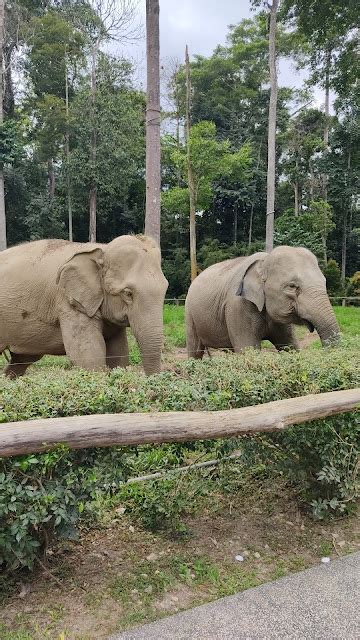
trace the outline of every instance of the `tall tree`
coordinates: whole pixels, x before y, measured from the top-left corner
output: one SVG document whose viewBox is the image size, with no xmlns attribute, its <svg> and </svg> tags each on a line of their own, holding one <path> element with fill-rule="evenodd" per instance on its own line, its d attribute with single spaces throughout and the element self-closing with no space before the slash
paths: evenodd
<svg viewBox="0 0 360 640">
<path fill-rule="evenodd" d="M 161 204 L 160 199 L 161 177 L 160 136 L 160 56 L 159 33 L 159 0 L 146 0 L 146 30 L 147 64 L 147 95 L 146 118 L 146 202 L 145 225 L 145 233 L 154 238 L 160 247 L 160 214 Z"/>
<path fill-rule="evenodd" d="M 190 218 L 189 216 L 190 252 L 191 280 L 192 282 L 197 276 L 196 240 L 196 222 L 195 218 L 196 210 L 196 202 L 195 185 L 192 162 L 191 151 L 191 140 L 190 136 L 191 130 L 191 88 L 190 69 L 188 47 L 186 44 L 185 57 L 186 81 L 186 133 L 187 155 L 188 191 L 189 189 L 189 206 Z"/>
<path fill-rule="evenodd" d="M 126 42 L 136 39 L 140 28 L 134 24 L 136 9 L 135 0 L 90 0 L 90 4 L 97 20 L 91 20 L 89 33 L 90 39 L 91 74 L 91 120 L 93 124 L 91 134 L 91 153 L 92 177 L 89 196 L 89 242 L 96 242 L 97 212 L 97 194 L 98 186 L 96 180 L 96 174 L 98 135 L 96 124 L 97 94 L 97 64 L 99 52 L 102 44 L 109 41 Z"/>
<path fill-rule="evenodd" d="M 276 35 L 277 13 L 279 0 L 272 0 L 269 21 L 269 57 L 270 89 L 269 115 L 268 124 L 268 158 L 267 181 L 267 196 L 266 219 L 266 251 L 270 252 L 273 247 L 274 221 L 275 195 L 276 150 L 276 125 L 277 103 L 277 95 L 278 91 L 277 82 L 276 57 Z"/>
<path fill-rule="evenodd" d="M 4 26 L 5 0 L 0 0 L 0 132 L 3 126 L 3 62 L 4 40 Z M 0 162 L 0 250 L 3 250 L 7 248 L 6 232 L 5 196 L 4 187 L 4 167 L 2 162 Z"/>
</svg>

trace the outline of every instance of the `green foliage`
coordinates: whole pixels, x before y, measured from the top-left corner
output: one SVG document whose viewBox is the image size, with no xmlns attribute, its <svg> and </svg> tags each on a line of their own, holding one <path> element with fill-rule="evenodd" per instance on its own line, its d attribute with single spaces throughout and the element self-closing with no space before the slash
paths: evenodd
<svg viewBox="0 0 360 640">
<path fill-rule="evenodd" d="M 37 555 L 48 543 L 49 537 L 53 535 L 69 538 L 77 538 L 76 525 L 81 515 L 91 516 L 91 501 L 98 499 L 101 494 L 111 492 L 123 478 L 125 465 L 121 463 L 123 454 L 122 449 L 81 451 L 69 452 L 65 447 L 59 447 L 51 452 L 40 455 L 23 456 L 18 458 L 0 461 L 0 566 L 14 569 L 24 566 L 32 568 Z"/>
<path fill-rule="evenodd" d="M 33 84 L 36 95 L 40 97 L 47 95 L 52 95 L 65 99 L 65 72 L 68 65 L 73 66 L 83 63 L 85 41 L 80 31 L 56 10 L 51 9 L 41 16 L 33 19 L 29 26 L 28 42 L 29 46 L 29 56 L 27 64 L 28 71 Z"/>
<path fill-rule="evenodd" d="M 313 218 L 306 212 L 296 217 L 292 213 L 286 213 L 275 219 L 274 242 L 276 246 L 284 245 L 295 246 L 302 246 L 307 248 L 315 254 L 320 259 L 323 254 L 323 246 L 320 232 L 318 230 L 314 231 L 313 226 Z"/>
<path fill-rule="evenodd" d="M 335 260 L 330 259 L 327 263 L 323 268 L 323 272 L 326 278 L 327 288 L 329 295 L 336 295 L 342 293 L 342 289 L 341 272 L 339 266 Z"/>
<path fill-rule="evenodd" d="M 270 465 L 272 469 L 286 474 L 298 489 L 301 498 L 309 504 L 315 517 L 321 519 L 333 514 L 341 514 L 353 510 L 360 493 L 358 478 L 358 466 L 360 451 L 360 421 L 355 414 L 351 416 L 342 416 L 314 422 L 309 424 L 290 428 L 284 433 L 244 440 L 244 457 L 249 465 L 257 464 Z"/>
<path fill-rule="evenodd" d="M 140 168 L 144 161 L 145 153 L 143 120 L 144 108 L 144 96 L 131 87 L 132 67 L 128 62 L 103 55 L 99 55 L 97 71 L 97 92 L 95 126 L 97 133 L 97 144 L 96 167 L 92 167 L 91 144 L 92 119 L 91 110 L 91 100 L 88 77 L 84 78 L 72 102 L 70 110 L 71 136 L 72 144 L 69 171 L 71 175 L 74 215 L 81 220 L 87 212 L 87 202 L 91 178 L 95 176 L 97 186 L 98 216 L 98 228 L 100 236 L 106 232 L 109 224 L 114 228 L 113 237 L 123 232 L 137 231 L 140 225 L 138 221 L 139 215 L 136 204 L 132 204 L 131 200 L 136 200 L 136 191 L 140 201 L 143 187 L 140 177 Z M 85 228 L 87 220 L 83 221 Z"/>
<path fill-rule="evenodd" d="M 355 466 L 359 453 L 359 437 L 356 413 L 346 415 L 292 428 L 280 434 L 215 443 L 210 441 L 151 447 L 96 449 L 70 451 L 62 447 L 48 453 L 0 460 L 0 555 L 4 564 L 11 567 L 32 566 L 38 553 L 52 536 L 76 536 L 76 525 L 81 521 L 88 526 L 97 519 L 103 500 L 112 496 L 112 502 L 123 504 L 149 527 L 158 527 L 183 532 L 182 516 L 196 509 L 200 499 L 212 489 L 211 476 L 206 473 L 176 474 L 148 483 L 121 485 L 122 481 L 130 476 L 171 469 L 192 460 L 226 454 L 235 448 L 245 448 L 249 464 L 287 473 L 296 484 L 303 499 L 310 503 L 317 516 L 350 510 L 356 498 Z M 230 355 L 207 360 L 178 362 L 175 371 L 165 371 L 159 375 L 146 378 L 137 371 L 117 369 L 105 374 L 45 365 L 34 368 L 31 374 L 19 380 L 3 379 L 0 401 L 2 422 L 35 418 L 114 412 L 154 411 L 217 410 L 242 407 L 284 398 L 358 386 L 360 378 L 357 343 L 349 338 L 340 348 L 277 354 L 250 350 L 238 356 Z M 168 308 L 166 322 L 170 332 L 179 324 L 184 308 Z M 241 478 L 230 481 L 234 491 L 243 486 Z M 349 311 L 356 315 L 358 310 L 339 309 L 343 313 Z M 229 484 L 223 477 L 223 490 Z M 356 316 L 353 322 L 356 331 Z"/>
<path fill-rule="evenodd" d="M 151 530 L 167 530 L 178 534 L 187 533 L 182 517 L 195 511 L 198 505 L 200 498 L 208 494 L 210 490 L 210 485 L 203 473 L 193 473 L 185 474 L 169 473 L 166 478 L 144 482 L 138 482 L 124 485 L 117 497 L 135 516 L 141 520 L 143 526 Z"/>
<path fill-rule="evenodd" d="M 192 126 L 190 136 L 190 155 L 194 178 L 195 195 L 197 211 L 208 208 L 213 198 L 215 183 L 226 177 L 232 182 L 246 179 L 246 172 L 251 160 L 251 148 L 247 143 L 238 151 L 232 154 L 229 140 L 218 140 L 216 133 L 216 127 L 213 122 L 201 121 Z M 175 186 L 171 189 L 164 192 L 162 201 L 165 209 L 170 213 L 185 214 L 189 209 L 189 202 L 188 187 Z M 179 170 L 183 183 L 187 184 L 188 179 L 187 170 L 187 150 L 185 145 L 174 146 L 172 139 L 168 137 L 164 142 L 170 146 L 170 157 L 175 168 Z"/>
<path fill-rule="evenodd" d="M 349 278 L 346 294 L 348 295 L 346 296 L 356 297 L 360 297 L 360 271 L 356 271 L 351 278 Z"/>
<path fill-rule="evenodd" d="M 6 119 L 0 126 L 0 165 L 14 163 L 22 154 L 21 134 L 18 123 L 11 119 Z"/>
</svg>

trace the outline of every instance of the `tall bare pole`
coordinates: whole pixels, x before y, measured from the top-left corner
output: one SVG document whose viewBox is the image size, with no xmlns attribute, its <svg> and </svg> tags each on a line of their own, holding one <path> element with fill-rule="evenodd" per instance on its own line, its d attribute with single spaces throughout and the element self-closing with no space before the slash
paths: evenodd
<svg viewBox="0 0 360 640">
<path fill-rule="evenodd" d="M 65 147 L 66 159 L 66 169 L 67 189 L 68 211 L 68 230 L 69 240 L 73 242 L 73 222 L 72 209 L 71 188 L 70 169 L 69 165 L 70 157 L 70 143 L 69 120 L 69 94 L 68 71 L 68 59 L 65 51 L 65 97 L 66 119 Z"/>
<path fill-rule="evenodd" d="M 0 163 L 0 251 L 7 249 L 6 228 L 5 202 L 4 181 L 4 168 L 2 163 Z M 3 65 L 4 33 L 4 17 L 5 7 L 4 0 L 0 0 L 0 127 L 3 122 Z"/>
<path fill-rule="evenodd" d="M 275 197 L 275 178 L 276 156 L 276 123 L 277 101 L 277 81 L 276 58 L 276 25 L 279 0 L 273 0 L 270 12 L 269 39 L 269 60 L 270 82 L 270 96 L 268 126 L 268 156 L 267 179 L 267 198 L 266 221 L 266 252 L 272 251 L 273 247 L 274 219 Z"/>
<path fill-rule="evenodd" d="M 96 111 L 96 95 L 97 91 L 96 72 L 96 64 L 99 45 L 99 40 L 93 46 L 91 60 L 91 94 L 92 116 L 91 145 L 90 157 L 91 159 L 91 179 L 89 199 L 89 242 L 96 242 L 97 218 L 97 191 L 96 170 L 97 148 L 97 134 Z"/>
<path fill-rule="evenodd" d="M 146 29 L 147 51 L 147 95 L 146 118 L 146 202 L 145 225 L 145 234 L 154 238 L 160 247 L 160 213 L 161 205 L 160 200 L 161 178 L 160 164 L 161 160 L 160 147 L 160 56 L 159 33 L 159 0 L 146 0 Z"/>
<path fill-rule="evenodd" d="M 187 153 L 188 177 L 189 200 L 190 210 L 190 253 L 191 275 L 191 282 L 197 277 L 196 239 L 196 223 L 195 219 L 196 207 L 196 203 L 195 186 L 193 170 L 191 158 L 190 137 L 191 127 L 191 83 L 188 47 L 186 44 L 185 55 L 186 83 L 186 131 Z"/>
</svg>

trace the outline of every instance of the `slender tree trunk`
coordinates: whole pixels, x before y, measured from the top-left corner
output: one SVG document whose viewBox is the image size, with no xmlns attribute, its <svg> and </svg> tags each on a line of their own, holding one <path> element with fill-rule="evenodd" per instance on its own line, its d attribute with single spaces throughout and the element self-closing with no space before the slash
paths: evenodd
<svg viewBox="0 0 360 640">
<path fill-rule="evenodd" d="M 341 278 L 343 286 L 345 286 L 346 274 L 347 250 L 347 240 L 348 218 L 347 211 L 346 208 L 344 213 L 343 228 L 342 241 L 341 264 Z M 347 179 L 348 185 L 351 184 L 350 174 L 351 172 L 351 147 L 348 151 L 347 168 Z M 349 208 L 350 228 L 351 230 L 352 206 L 352 194 L 350 194 L 349 203 Z"/>
<path fill-rule="evenodd" d="M 51 201 L 54 197 L 55 193 L 55 174 L 54 170 L 53 159 L 49 157 L 48 162 L 48 190 L 50 199 Z"/>
<path fill-rule="evenodd" d="M 185 56 L 186 78 L 186 129 L 187 151 L 188 177 L 189 198 L 190 212 L 190 253 L 191 275 L 191 282 L 197 277 L 196 237 L 196 222 L 195 218 L 196 208 L 196 202 L 195 183 L 193 169 L 191 159 L 190 139 L 191 125 L 190 119 L 191 107 L 191 90 L 190 69 L 189 60 L 188 47 L 186 44 Z"/>
<path fill-rule="evenodd" d="M 314 174 L 312 169 L 311 167 L 310 173 L 309 190 L 310 198 L 310 202 L 314 200 L 314 185 L 315 179 Z"/>
<path fill-rule="evenodd" d="M 294 211 L 295 217 L 298 217 L 299 215 L 299 184 L 297 178 L 294 183 Z"/>
<path fill-rule="evenodd" d="M 147 95 L 146 118 L 146 202 L 145 225 L 145 234 L 154 238 L 160 247 L 161 187 L 161 160 L 160 137 L 160 56 L 159 33 L 159 0 L 146 0 L 146 31 L 147 53 Z"/>
<path fill-rule="evenodd" d="M 251 205 L 250 218 L 249 228 L 248 239 L 248 245 L 249 249 L 250 249 L 252 241 L 252 237 L 253 219 L 254 207 L 254 203 L 253 201 Z"/>
<path fill-rule="evenodd" d="M 65 54 L 65 97 L 66 119 L 65 147 L 66 159 L 66 168 L 67 190 L 68 212 L 68 228 L 69 240 L 73 242 L 73 225 L 72 206 L 71 191 L 70 164 L 70 143 L 69 120 L 69 97 L 68 74 L 67 56 Z"/>
<path fill-rule="evenodd" d="M 272 251 L 273 247 L 274 218 L 275 196 L 276 143 L 276 122 L 277 100 L 277 81 L 276 58 L 276 28 L 277 12 L 279 0 L 272 0 L 272 4 L 270 12 L 269 47 L 270 94 L 269 112 L 268 127 L 268 157 L 267 180 L 267 199 L 266 222 L 266 252 Z"/>
<path fill-rule="evenodd" d="M 175 100 L 176 102 L 176 145 L 178 154 L 180 155 L 180 119 L 179 104 L 178 91 L 176 90 Z M 180 188 L 181 182 L 181 171 L 180 164 L 178 164 L 177 171 L 177 184 Z M 178 69 L 177 68 L 175 73 L 177 73 Z"/>
<path fill-rule="evenodd" d="M 3 89 L 4 93 L 3 98 L 3 110 L 7 116 L 13 117 L 15 108 L 14 91 L 12 75 L 12 67 L 11 62 L 13 50 L 15 49 L 15 44 L 11 42 L 10 46 L 4 47 L 3 58 L 4 56 L 4 85 Z"/>
<path fill-rule="evenodd" d="M 347 216 L 345 211 L 345 213 L 343 223 L 342 245 L 341 258 L 341 278 L 343 286 L 345 285 L 346 271 L 347 249 Z"/>
<path fill-rule="evenodd" d="M 253 197 L 251 206 L 250 219 L 249 227 L 248 242 L 248 246 L 250 250 L 252 240 L 253 218 L 254 210 L 254 194 Z M 257 159 L 256 171 L 258 171 L 260 165 L 261 157 L 261 151 L 263 142 L 261 140 L 259 147 Z"/>
<path fill-rule="evenodd" d="M 4 250 L 7 248 L 6 229 L 5 198 L 4 181 L 4 168 L 2 163 L 0 163 L 0 250 Z M 3 59 L 4 37 L 4 0 L 0 0 L 0 126 L 2 126 L 3 120 Z"/>
<path fill-rule="evenodd" d="M 329 139 L 329 124 L 330 102 L 330 76 L 331 56 L 332 50 L 330 45 L 329 45 L 326 52 L 325 71 L 325 122 L 324 127 L 323 140 L 325 148 L 325 155 L 328 151 Z M 322 178 L 322 182 L 323 200 L 327 202 L 328 196 L 327 190 L 328 180 L 328 175 L 323 174 Z"/>
<path fill-rule="evenodd" d="M 330 98 L 330 75 L 331 55 L 332 49 L 331 51 L 331 46 L 328 46 L 326 54 L 325 79 L 325 118 L 324 133 L 323 138 L 324 144 L 327 148 L 329 141 L 329 120 Z"/>
<path fill-rule="evenodd" d="M 234 247 L 238 246 L 237 245 L 238 226 L 238 204 L 236 201 L 234 209 Z"/>
<path fill-rule="evenodd" d="M 89 242 L 96 242 L 97 220 L 97 193 L 96 170 L 97 142 L 96 102 L 96 93 L 97 89 L 96 82 L 96 68 L 97 56 L 99 45 L 98 40 L 94 45 L 92 51 L 91 91 L 92 111 L 91 151 L 91 178 L 89 198 Z"/>
</svg>

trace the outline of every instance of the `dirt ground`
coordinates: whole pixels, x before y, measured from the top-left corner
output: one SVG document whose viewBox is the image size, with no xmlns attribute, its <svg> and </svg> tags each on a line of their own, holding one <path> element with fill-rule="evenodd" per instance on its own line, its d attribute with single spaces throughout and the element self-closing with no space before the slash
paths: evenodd
<svg viewBox="0 0 360 640">
<path fill-rule="evenodd" d="M 20 579 L 11 585 L 12 595 L 4 597 L 0 620 L 0 639 L 5 640 L 101 640 L 107 638 L 110 633 L 155 619 L 204 602 L 255 586 L 320 562 L 323 556 L 334 557 L 360 549 L 359 522 L 355 516 L 323 524 L 315 522 L 299 509 L 292 491 L 284 484 L 264 481 L 250 491 L 231 497 L 217 495 L 203 505 L 203 511 L 188 520 L 189 536 L 175 539 L 163 534 L 153 534 L 131 523 L 121 507 L 114 510 L 102 527 L 92 532 L 83 531 L 79 542 L 62 544 L 50 548 L 47 561 L 31 575 L 23 573 Z M 244 558 L 241 562 L 234 558 L 240 555 Z"/>
</svg>

